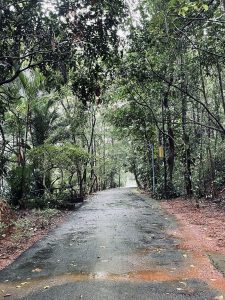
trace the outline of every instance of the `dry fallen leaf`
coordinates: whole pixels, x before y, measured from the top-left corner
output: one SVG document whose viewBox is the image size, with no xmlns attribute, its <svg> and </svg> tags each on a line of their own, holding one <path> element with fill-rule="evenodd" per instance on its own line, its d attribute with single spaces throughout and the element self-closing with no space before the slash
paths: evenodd
<svg viewBox="0 0 225 300">
<path fill-rule="evenodd" d="M 45 286 L 44 289 L 48 289 L 49 287 L 50 286 Z"/>
<path fill-rule="evenodd" d="M 10 294 L 7 294 L 3 295 L 3 297 L 10 297 L 12 295 Z"/>
<path fill-rule="evenodd" d="M 224 299 L 223 295 L 219 295 L 221 296 L 217 296 L 213 299 L 218 300 L 223 300 Z"/>
<path fill-rule="evenodd" d="M 43 270 L 39 268 L 35 268 L 37 269 L 33 269 L 32 272 L 41 272 Z"/>
<path fill-rule="evenodd" d="M 182 291 L 184 289 L 180 288 L 177 288 L 178 291 Z"/>
<path fill-rule="evenodd" d="M 187 254 L 183 254 L 183 257 L 186 258 L 187 258 Z"/>
<path fill-rule="evenodd" d="M 25 285 L 29 283 L 27 282 L 22 282 L 21 285 Z"/>
</svg>

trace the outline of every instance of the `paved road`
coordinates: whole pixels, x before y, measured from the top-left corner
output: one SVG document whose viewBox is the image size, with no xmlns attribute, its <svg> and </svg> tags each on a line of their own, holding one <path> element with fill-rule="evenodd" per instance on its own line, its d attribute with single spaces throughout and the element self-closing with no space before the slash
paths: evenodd
<svg viewBox="0 0 225 300">
<path fill-rule="evenodd" d="M 191 277 L 183 278 L 183 271 L 190 262 L 186 258 L 183 251 L 179 249 L 179 241 L 166 234 L 167 230 L 176 228 L 176 222 L 166 215 L 155 200 L 150 199 L 137 193 L 134 189 L 124 188 L 101 192 L 88 199 L 81 208 L 74 212 L 67 222 L 50 232 L 48 236 L 37 243 L 17 259 L 11 266 L 0 272 L 0 290 L 4 290 L 4 294 L 11 294 L 7 299 L 54 300 L 93 299 L 97 300 L 126 299 L 166 300 L 185 299 L 214 299 L 220 292 L 210 289 L 206 283 Z"/>
</svg>

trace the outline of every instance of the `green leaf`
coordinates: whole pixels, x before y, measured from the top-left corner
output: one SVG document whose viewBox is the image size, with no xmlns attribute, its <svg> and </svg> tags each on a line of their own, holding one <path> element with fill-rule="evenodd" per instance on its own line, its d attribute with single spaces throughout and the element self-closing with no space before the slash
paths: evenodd
<svg viewBox="0 0 225 300">
<path fill-rule="evenodd" d="M 208 11 L 209 7 L 207 4 L 203 4 L 202 7 L 204 11 Z"/>
</svg>

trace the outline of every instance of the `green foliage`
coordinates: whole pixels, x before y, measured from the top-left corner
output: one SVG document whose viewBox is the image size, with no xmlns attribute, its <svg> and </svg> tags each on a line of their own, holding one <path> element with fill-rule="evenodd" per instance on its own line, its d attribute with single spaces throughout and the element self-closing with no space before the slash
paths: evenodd
<svg viewBox="0 0 225 300">
<path fill-rule="evenodd" d="M 2 5 L 0 51 L 1 57 L 0 72 L 0 141 L 1 145 L 0 162 L 1 190 L 8 190 L 12 203 L 23 207 L 64 208 L 84 198 L 86 194 L 103 189 L 121 186 L 125 172 L 132 172 L 139 187 L 152 192 L 159 198 L 194 194 L 199 196 L 210 194 L 212 189 L 219 188 L 225 183 L 223 152 L 225 115 L 224 77 L 225 71 L 223 53 L 225 40 L 220 2 L 177 0 L 143 0 L 138 5 L 140 16 L 137 22 L 127 21 L 122 46 L 118 30 L 123 29 L 126 12 L 124 1 L 119 0 L 71 1 L 64 0 L 52 1 L 50 6 L 43 2 L 34 2 L 7 0 Z"/>
<path fill-rule="evenodd" d="M 17 166 L 9 171 L 7 177 L 7 181 L 9 185 L 9 191 L 11 202 L 14 206 L 21 205 L 23 206 L 25 199 L 24 200 L 25 195 L 30 193 L 32 181 L 32 168 L 29 166 Z"/>
<path fill-rule="evenodd" d="M 59 145 L 45 144 L 41 146 L 37 147 L 34 148 L 29 151 L 29 156 L 34 162 L 38 161 L 40 162 L 39 166 L 43 171 L 47 171 L 50 169 L 56 168 L 63 169 L 72 169 L 77 166 L 75 165 L 78 163 L 82 161 L 84 161 L 88 159 L 88 154 L 82 149 L 75 145 L 71 144 L 67 144 Z"/>
<path fill-rule="evenodd" d="M 219 2 L 213 4 L 206 1 L 188 1 L 178 0 L 164 1 L 158 0 L 150 1 L 146 0 L 141 2 L 139 6 L 141 17 L 138 23 L 131 27 L 129 43 L 127 54 L 124 58 L 118 71 L 118 76 L 108 93 L 107 99 L 115 104 L 108 114 L 108 119 L 115 127 L 121 139 L 130 143 L 128 168 L 134 173 L 139 187 L 153 191 L 153 170 L 155 178 L 154 192 L 156 197 L 173 197 L 186 194 L 190 196 L 194 194 L 200 196 L 212 194 L 223 185 L 225 181 L 223 169 L 224 163 L 221 148 L 224 142 L 224 109 L 225 105 L 223 80 L 224 74 L 223 45 L 224 37 L 221 31 L 223 27 L 222 23 L 218 22 L 222 15 Z M 159 148 L 163 148 L 164 157 L 159 157 Z M 154 155 L 150 152 L 154 144 Z"/>
<path fill-rule="evenodd" d="M 125 14 L 124 2 L 120 0 L 112 2 L 107 0 L 103 2 L 95 1 L 89 5 L 91 3 L 82 0 L 71 2 L 67 0 L 51 1 L 50 5 L 44 2 L 27 1 L 21 2 L 14 0 L 6 0 L 1 6 L 1 11 L 2 17 L 0 21 L 1 32 L 0 37 L 0 52 L 2 60 L 0 68 L 1 73 L 0 78 L 0 85 L 10 82 L 19 76 L 22 70 L 27 69 L 38 65 L 48 77 L 49 83 L 54 86 L 67 83 L 68 79 L 68 70 L 76 65 L 78 59 L 89 61 L 96 61 L 100 58 L 110 62 L 114 53 L 117 52 L 118 42 L 117 29 Z M 72 17 L 75 13 L 76 18 Z M 54 69 L 54 75 L 51 73 Z"/>
<path fill-rule="evenodd" d="M 8 191 L 14 205 L 28 207 L 39 206 L 44 207 L 61 205 L 68 200 L 81 199 L 88 193 L 102 188 L 101 179 L 103 173 L 101 162 L 96 160 L 101 150 L 99 144 L 107 142 L 102 137 L 102 132 L 96 133 L 97 105 L 101 103 L 106 86 L 114 75 L 113 71 L 118 63 L 121 52 L 119 41 L 118 29 L 123 27 L 123 21 L 126 15 L 126 7 L 124 1 L 89 1 L 83 0 L 75 1 L 61 0 L 50 3 L 30 1 L 20 2 L 13 0 L 6 0 L 1 5 L 1 13 L 0 54 L 1 58 L 0 71 L 0 112 L 1 116 L 0 133 L 0 140 L 2 147 L 0 155 L 1 167 L 0 174 L 3 188 Z M 118 168 L 111 166 L 111 179 L 105 176 L 107 182 L 118 175 Z"/>
</svg>

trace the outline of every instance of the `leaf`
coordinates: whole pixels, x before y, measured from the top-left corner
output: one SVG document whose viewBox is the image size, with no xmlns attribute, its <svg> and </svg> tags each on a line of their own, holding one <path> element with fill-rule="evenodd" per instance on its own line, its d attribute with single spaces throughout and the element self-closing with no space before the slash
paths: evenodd
<svg viewBox="0 0 225 300">
<path fill-rule="evenodd" d="M 50 286 L 45 286 L 44 289 L 48 289 L 49 287 Z"/>
<path fill-rule="evenodd" d="M 35 272 L 41 272 L 43 270 L 39 268 L 37 268 L 32 270 L 33 274 Z"/>
<path fill-rule="evenodd" d="M 202 7 L 204 11 L 208 11 L 209 7 L 207 4 L 203 4 Z"/>
<path fill-rule="evenodd" d="M 188 6 L 184 6 L 183 8 L 182 6 L 182 10 L 185 12 L 186 12 L 190 9 L 189 8 Z"/>
<path fill-rule="evenodd" d="M 221 296 L 217 296 L 213 299 L 218 300 L 223 300 L 224 299 L 223 295 L 219 295 Z"/>
</svg>

